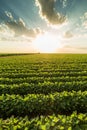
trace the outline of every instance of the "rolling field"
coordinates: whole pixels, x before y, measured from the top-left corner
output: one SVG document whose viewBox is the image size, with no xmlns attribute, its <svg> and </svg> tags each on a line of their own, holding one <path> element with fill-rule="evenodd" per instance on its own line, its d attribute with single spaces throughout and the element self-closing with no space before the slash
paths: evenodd
<svg viewBox="0 0 87 130">
<path fill-rule="evenodd" d="M 29 55 L 0 55 L 0 130 L 87 130 L 87 54 L 31 54 Z"/>
</svg>

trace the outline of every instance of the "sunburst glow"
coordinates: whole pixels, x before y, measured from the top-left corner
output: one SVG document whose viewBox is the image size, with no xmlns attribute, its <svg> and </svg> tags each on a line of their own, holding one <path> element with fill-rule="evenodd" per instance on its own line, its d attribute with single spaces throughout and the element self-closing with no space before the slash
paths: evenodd
<svg viewBox="0 0 87 130">
<path fill-rule="evenodd" d="M 42 53 L 55 53 L 57 50 L 58 49 L 61 47 L 60 38 L 58 38 L 58 37 L 53 35 L 49 33 L 44 33 L 46 34 L 40 34 L 34 41 L 34 45 L 37 50 L 38 51 Z"/>
</svg>

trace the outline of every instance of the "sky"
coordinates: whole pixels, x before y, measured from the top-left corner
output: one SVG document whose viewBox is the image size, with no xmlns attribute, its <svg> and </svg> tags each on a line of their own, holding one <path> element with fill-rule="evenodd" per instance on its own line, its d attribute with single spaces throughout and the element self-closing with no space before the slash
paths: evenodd
<svg viewBox="0 0 87 130">
<path fill-rule="evenodd" d="M 39 53 L 37 52 L 44 53 L 87 53 L 87 0 L 0 0 L 0 53 Z"/>
</svg>

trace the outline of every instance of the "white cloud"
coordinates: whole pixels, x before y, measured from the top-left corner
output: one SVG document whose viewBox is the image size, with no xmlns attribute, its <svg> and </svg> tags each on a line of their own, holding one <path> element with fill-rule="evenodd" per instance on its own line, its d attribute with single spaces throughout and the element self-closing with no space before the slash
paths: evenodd
<svg viewBox="0 0 87 130">
<path fill-rule="evenodd" d="M 8 21 L 6 24 L 10 30 L 12 30 L 15 34 L 15 36 L 26 35 L 24 36 L 32 37 L 36 37 L 39 32 L 40 34 L 40 30 L 38 28 L 30 29 L 27 27 L 26 26 L 24 22 L 20 17 L 18 21 L 13 20 L 15 21 Z"/>
<path fill-rule="evenodd" d="M 10 18 L 12 20 L 13 20 L 13 16 L 12 16 L 11 12 L 5 11 L 6 16 Z"/>
<path fill-rule="evenodd" d="M 87 28 L 87 21 L 84 21 L 83 26 L 86 30 Z"/>
<path fill-rule="evenodd" d="M 85 12 L 83 16 L 84 19 L 87 19 L 87 12 Z"/>
<path fill-rule="evenodd" d="M 82 22 L 82 28 L 83 26 L 86 30 L 87 28 L 87 13 L 86 11 L 82 17 L 80 17 L 80 18 Z"/>
<path fill-rule="evenodd" d="M 65 8 L 67 5 L 67 1 L 69 0 L 61 0 L 62 4 L 63 4 L 63 8 Z"/>
<path fill-rule="evenodd" d="M 13 39 L 14 35 L 14 32 L 8 28 L 5 24 L 1 24 L 0 27 L 0 41 L 4 41 Z"/>
<path fill-rule="evenodd" d="M 2 24 L 0 24 L 0 41 L 27 41 L 32 42 L 33 39 L 37 37 L 38 33 L 39 34 L 43 32 L 38 28 L 29 29 L 25 24 L 23 20 L 22 20 L 20 17 L 18 21 L 14 20 L 8 21 L 6 23 Z"/>
</svg>

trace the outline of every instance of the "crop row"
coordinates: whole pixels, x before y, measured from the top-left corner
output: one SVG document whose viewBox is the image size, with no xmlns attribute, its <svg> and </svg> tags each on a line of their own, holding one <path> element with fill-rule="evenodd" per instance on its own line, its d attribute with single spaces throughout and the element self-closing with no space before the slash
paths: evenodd
<svg viewBox="0 0 87 130">
<path fill-rule="evenodd" d="M 79 114 L 79 115 L 74 112 L 73 114 L 69 116 L 59 115 L 55 116 L 57 115 L 47 116 L 48 117 L 42 116 L 29 120 L 28 117 L 23 118 L 19 117 L 21 118 L 16 118 L 12 117 L 5 120 L 1 119 L 0 120 L 0 130 L 5 130 L 3 129 L 10 130 L 87 130 L 87 114 Z"/>
<path fill-rule="evenodd" d="M 31 117 L 35 116 L 44 115 L 49 115 L 54 113 L 57 114 L 63 114 L 68 115 L 72 113 L 73 111 L 77 111 L 79 113 L 87 113 L 87 94 L 86 90 L 85 92 L 78 91 L 80 92 L 68 92 L 56 93 L 47 95 L 39 94 L 30 94 L 25 96 L 24 98 L 18 95 L 4 95 L 0 96 L 0 117 L 3 118 L 9 117 L 13 115 L 16 116 L 22 116 L 22 117 L 26 116 L 26 115 Z"/>
<path fill-rule="evenodd" d="M 7 75 L 12 74 L 19 74 L 17 73 L 21 74 L 19 73 L 23 74 L 21 73 L 25 74 L 28 73 L 26 74 L 32 73 L 36 73 L 37 71 L 37 75 L 39 73 L 51 72 L 52 74 L 53 72 L 57 73 L 61 73 L 62 75 L 62 73 L 73 74 L 74 73 L 75 74 L 79 73 L 77 74 L 82 73 L 86 74 L 87 68 L 86 67 L 84 68 L 79 68 L 81 69 L 76 68 L 70 69 L 72 68 L 66 68 L 68 67 L 64 68 L 66 67 L 62 68 L 64 67 L 60 68 L 59 68 L 56 66 L 55 68 L 51 67 L 52 68 L 47 68 L 47 69 L 41 66 L 39 67 L 41 68 L 22 68 L 24 67 L 20 68 L 16 68 L 14 67 L 13 69 L 11 65 L 11 68 L 9 65 L 9 69 L 5 68 L 2 68 L 2 66 L 0 66 L 0 73 L 1 71 L 0 75 L 1 73 L 4 74 L 9 74 Z"/>
<path fill-rule="evenodd" d="M 49 81 L 52 82 L 70 82 L 77 81 L 75 82 L 79 81 L 83 81 L 81 82 L 86 81 L 87 81 L 87 76 L 83 76 L 73 77 L 68 76 L 64 77 L 65 76 L 59 77 L 51 77 L 47 76 L 49 77 L 34 77 L 20 78 L 0 78 L 0 84 L 8 84 L 8 85 L 12 84 L 16 84 L 27 83 L 25 82 L 30 83 L 35 83 L 35 84 L 39 82 Z"/>
<path fill-rule="evenodd" d="M 12 60 L 11 58 L 12 61 L 10 61 L 14 63 L 12 64 L 8 61 L 4 63 L 3 61 L 2 65 L 0 62 L 0 70 L 2 70 L 2 72 L 12 72 L 14 71 L 19 72 L 24 69 L 27 71 L 25 72 L 29 72 L 31 69 L 31 71 L 44 72 L 47 70 L 48 72 L 50 71 L 55 72 L 53 71 L 58 72 L 67 72 L 65 71 L 70 72 L 80 72 L 80 70 L 87 70 L 87 66 L 86 65 L 87 63 L 83 63 L 85 64 L 81 63 L 81 64 L 73 62 L 72 64 L 69 64 L 69 60 L 67 63 L 60 63 L 57 61 L 56 60 L 54 64 L 52 60 L 50 63 L 46 62 L 43 62 L 43 64 L 39 63 L 36 64 L 36 63 L 32 61 L 30 64 L 28 60 L 25 64 L 24 61 L 22 64 L 20 59 L 19 58 L 20 62 L 19 64 L 18 61 L 13 62 L 13 58 Z"/>
<path fill-rule="evenodd" d="M 4 84 L 0 85 L 0 95 L 5 94 L 17 94 L 21 95 L 32 94 L 38 94 L 42 93 L 43 94 L 47 94 L 57 92 L 70 91 L 74 90 L 75 91 L 80 91 L 78 90 L 85 91 L 87 90 L 87 81 L 81 82 L 53 82 L 55 83 L 51 82 L 47 81 L 47 82 L 40 83 L 40 82 L 36 84 L 32 83 L 26 83 L 18 84 L 8 85 Z"/>
<path fill-rule="evenodd" d="M 59 72 L 53 72 L 49 71 L 51 72 L 39 72 L 25 73 L 9 73 L 11 74 L 7 73 L 4 73 L 4 71 L 1 75 L 0 73 L 0 77 L 5 78 L 21 78 L 34 77 L 38 77 L 36 76 L 43 77 L 58 77 L 67 76 L 74 77 L 83 76 L 87 76 L 87 71 L 81 72 L 64 72 L 66 73 L 62 72 L 63 73 Z"/>
</svg>

